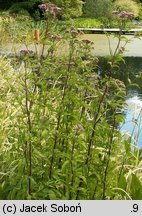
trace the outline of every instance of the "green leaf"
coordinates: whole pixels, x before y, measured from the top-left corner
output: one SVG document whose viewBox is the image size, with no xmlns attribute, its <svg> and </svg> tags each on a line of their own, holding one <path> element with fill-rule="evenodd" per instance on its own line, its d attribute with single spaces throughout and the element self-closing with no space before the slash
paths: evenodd
<svg viewBox="0 0 142 216">
<path fill-rule="evenodd" d="M 53 190 L 49 190 L 49 193 L 48 193 L 50 200 L 56 200 L 57 198 L 55 192 Z"/>
<path fill-rule="evenodd" d="M 38 158 L 45 158 L 45 155 L 39 151 L 35 148 L 33 152 L 34 155 Z"/>
<path fill-rule="evenodd" d="M 70 161 L 68 160 L 64 162 L 62 166 L 62 171 L 65 172 L 65 171 L 69 165 L 70 163 Z"/>
<path fill-rule="evenodd" d="M 131 186 L 130 189 L 131 195 L 133 200 L 141 200 L 142 198 L 142 184 L 139 178 L 134 174 L 132 174 Z"/>
<path fill-rule="evenodd" d="M 121 175 L 119 180 L 118 183 L 118 187 L 124 189 L 122 190 L 126 190 L 127 184 L 126 179 L 124 175 Z"/>
</svg>

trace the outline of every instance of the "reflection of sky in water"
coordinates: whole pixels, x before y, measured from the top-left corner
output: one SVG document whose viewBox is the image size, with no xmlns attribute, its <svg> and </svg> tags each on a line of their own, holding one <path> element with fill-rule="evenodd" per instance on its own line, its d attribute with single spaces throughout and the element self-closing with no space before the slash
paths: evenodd
<svg viewBox="0 0 142 216">
<path fill-rule="evenodd" d="M 132 135 L 132 143 L 136 145 L 138 145 L 142 147 L 142 98 L 140 96 L 134 95 L 133 97 L 126 99 L 127 108 L 124 110 L 125 118 L 125 124 L 123 125 L 121 125 L 121 129 L 122 133 L 126 134 L 126 138 L 127 137 Z"/>
</svg>

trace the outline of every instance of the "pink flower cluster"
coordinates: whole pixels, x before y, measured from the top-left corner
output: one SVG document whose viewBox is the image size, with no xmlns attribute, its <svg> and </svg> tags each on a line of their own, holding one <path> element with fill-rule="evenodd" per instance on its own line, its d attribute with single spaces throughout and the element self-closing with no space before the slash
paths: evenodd
<svg viewBox="0 0 142 216">
<path fill-rule="evenodd" d="M 49 3 L 45 3 L 43 4 L 42 4 L 38 6 L 41 10 L 42 11 L 45 13 L 47 12 L 48 13 L 52 16 L 55 17 L 59 14 L 63 12 L 63 8 L 60 8 L 58 7 L 54 4 Z"/>
<path fill-rule="evenodd" d="M 134 14 L 130 12 L 122 11 L 113 11 L 112 14 L 117 16 L 117 17 L 129 19 L 134 17 Z"/>
<path fill-rule="evenodd" d="M 127 88 L 126 87 L 123 81 L 122 81 L 118 79 L 115 80 L 115 81 L 118 86 L 123 88 Z"/>
<path fill-rule="evenodd" d="M 20 50 L 20 54 L 24 54 L 25 55 L 29 54 L 33 54 L 35 53 L 31 50 Z"/>
<path fill-rule="evenodd" d="M 84 130 L 83 126 L 81 124 L 77 124 L 76 127 L 77 130 L 81 132 L 85 131 Z"/>
<path fill-rule="evenodd" d="M 48 33 L 47 35 L 53 42 L 55 40 L 60 41 L 62 39 L 61 35 Z"/>
<path fill-rule="evenodd" d="M 93 45 L 95 43 L 87 39 L 84 39 L 81 41 L 87 45 Z"/>
</svg>

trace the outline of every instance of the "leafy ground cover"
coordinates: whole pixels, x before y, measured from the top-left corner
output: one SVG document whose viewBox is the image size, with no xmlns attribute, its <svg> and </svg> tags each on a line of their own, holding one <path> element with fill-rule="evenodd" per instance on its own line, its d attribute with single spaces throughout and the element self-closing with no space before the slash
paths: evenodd
<svg viewBox="0 0 142 216">
<path fill-rule="evenodd" d="M 76 28 L 116 28 L 120 27 L 118 25 L 118 20 L 114 18 L 115 19 L 109 19 L 111 20 L 104 18 L 99 19 L 95 18 L 77 18 L 72 21 L 72 22 Z M 125 27 L 126 29 L 137 28 L 141 28 L 140 24 L 139 26 L 140 19 L 139 21 L 133 20 L 135 21 L 129 21 L 131 20 L 127 21 L 127 23 L 125 23 Z M 69 23 L 69 21 L 66 21 L 66 23 Z"/>
</svg>

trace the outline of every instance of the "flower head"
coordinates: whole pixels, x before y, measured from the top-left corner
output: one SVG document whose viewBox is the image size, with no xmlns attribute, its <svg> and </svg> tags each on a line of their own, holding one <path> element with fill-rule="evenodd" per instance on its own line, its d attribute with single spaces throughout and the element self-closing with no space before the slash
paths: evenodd
<svg viewBox="0 0 142 216">
<path fill-rule="evenodd" d="M 113 11 L 112 14 L 120 18 L 130 19 L 134 17 L 134 14 L 130 12 L 122 11 Z"/>
<path fill-rule="evenodd" d="M 55 41 L 59 41 L 63 38 L 62 37 L 61 35 L 48 33 L 47 35 L 50 40 L 54 41 L 57 40 Z"/>
<path fill-rule="evenodd" d="M 95 43 L 87 39 L 84 39 L 81 41 L 87 45 L 93 45 Z"/>
<path fill-rule="evenodd" d="M 76 126 L 76 130 L 79 132 L 84 132 L 84 128 L 83 127 L 81 124 L 77 124 Z"/>
<path fill-rule="evenodd" d="M 49 3 L 46 3 L 42 4 L 38 6 L 42 12 L 47 13 L 53 17 L 55 18 L 57 15 L 63 12 L 63 8 L 61 8 L 57 6 L 54 4 Z"/>
<path fill-rule="evenodd" d="M 20 54 L 24 54 L 25 55 L 29 54 L 33 54 L 35 53 L 31 50 L 20 50 Z"/>
<path fill-rule="evenodd" d="M 65 67 L 66 66 L 69 66 L 74 67 L 75 66 L 75 62 L 64 62 Z"/>
<path fill-rule="evenodd" d="M 122 81 L 118 79 L 115 80 L 115 81 L 118 86 L 122 88 L 126 88 L 126 87 L 123 81 Z"/>
</svg>

